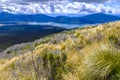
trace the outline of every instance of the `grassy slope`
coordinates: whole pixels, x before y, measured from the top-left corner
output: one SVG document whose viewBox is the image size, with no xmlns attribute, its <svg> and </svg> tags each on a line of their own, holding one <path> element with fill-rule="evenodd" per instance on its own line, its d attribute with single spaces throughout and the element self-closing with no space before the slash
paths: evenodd
<svg viewBox="0 0 120 80">
<path fill-rule="evenodd" d="M 92 27 L 86 27 L 82 29 L 81 28 L 75 29 L 68 31 L 63 32 L 42 38 L 42 39 L 34 41 L 35 42 L 18 45 L 17 45 L 8 49 L 3 52 L 2 57 L 0 60 L 0 79 L 3 80 L 17 80 L 15 79 L 22 80 L 45 80 L 50 78 L 48 77 L 51 77 L 51 69 L 55 64 L 51 66 L 50 63 L 49 65 L 51 59 L 48 59 L 48 68 L 44 69 L 43 66 L 44 61 L 42 57 L 45 53 L 49 54 L 52 53 L 56 56 L 56 55 L 61 57 L 59 57 L 61 60 L 62 53 L 66 53 L 67 59 L 65 62 L 61 62 L 63 64 L 60 64 L 59 68 L 54 68 L 58 71 L 57 72 L 54 79 L 57 80 L 59 79 L 64 80 L 119 80 L 120 78 L 120 22 L 111 22 L 113 23 L 109 23 Z M 52 58 L 54 58 L 52 62 L 56 61 L 56 57 L 54 57 Z M 37 69 L 36 71 L 36 66 L 38 67 L 42 70 Z M 63 70 L 63 66 L 64 67 L 64 70 Z M 62 74 L 61 76 L 59 75 Z M 58 78 L 61 77 L 63 78 Z"/>
</svg>

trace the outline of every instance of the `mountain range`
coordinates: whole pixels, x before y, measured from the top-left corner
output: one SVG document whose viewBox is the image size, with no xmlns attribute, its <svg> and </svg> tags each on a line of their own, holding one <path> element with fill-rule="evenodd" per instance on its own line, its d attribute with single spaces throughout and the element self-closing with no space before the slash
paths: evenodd
<svg viewBox="0 0 120 80">
<path fill-rule="evenodd" d="M 24 14 L 13 14 L 5 12 L 1 12 L 0 15 L 0 24 L 16 24 L 21 22 L 25 24 L 29 23 L 30 22 L 46 23 L 50 22 L 64 24 L 77 24 L 81 25 L 86 24 L 93 24 L 104 23 L 114 21 L 120 20 L 120 17 L 118 16 L 107 14 L 101 13 L 97 13 L 84 16 L 76 17 L 62 16 L 58 16 L 54 17 L 43 14 L 26 14 L 28 15 Z"/>
</svg>

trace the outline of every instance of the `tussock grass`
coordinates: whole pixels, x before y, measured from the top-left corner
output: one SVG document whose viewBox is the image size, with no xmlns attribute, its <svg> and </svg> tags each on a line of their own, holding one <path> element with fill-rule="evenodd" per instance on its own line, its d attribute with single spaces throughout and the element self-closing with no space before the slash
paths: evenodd
<svg viewBox="0 0 120 80">
<path fill-rule="evenodd" d="M 120 78 L 120 27 L 120 22 L 111 22 L 113 23 L 102 24 L 104 25 L 99 25 L 95 27 L 87 27 L 83 29 L 79 29 L 79 28 L 64 32 L 50 36 L 44 38 L 30 43 L 14 46 L 7 49 L 4 53 L 4 57 L 0 61 L 0 80 L 119 80 Z M 5 52 L 9 51 L 10 53 L 8 54 Z M 65 55 L 64 56 L 61 54 L 65 53 Z"/>
<path fill-rule="evenodd" d="M 88 57 L 90 58 L 86 58 L 82 63 L 81 70 L 80 69 L 81 77 L 80 79 L 83 80 L 119 80 L 120 78 L 120 52 L 108 50 L 102 50 L 100 51 L 99 51 L 89 56 Z"/>
</svg>

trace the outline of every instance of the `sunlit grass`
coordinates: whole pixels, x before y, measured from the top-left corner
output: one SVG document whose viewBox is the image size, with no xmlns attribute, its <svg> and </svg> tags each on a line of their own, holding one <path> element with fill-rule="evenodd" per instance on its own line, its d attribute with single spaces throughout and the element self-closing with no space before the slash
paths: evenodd
<svg viewBox="0 0 120 80">
<path fill-rule="evenodd" d="M 116 80 L 120 79 L 120 52 L 108 50 L 101 50 L 89 56 L 83 60 L 80 72 L 81 74 L 81 79 L 84 80 Z"/>
<path fill-rule="evenodd" d="M 8 54 L 5 59 L 1 59 L 0 62 L 0 80 L 50 80 L 51 75 L 51 71 L 57 74 L 52 75 L 52 79 L 57 80 L 60 76 L 59 80 L 119 80 L 120 78 L 120 49 L 119 45 L 120 41 L 120 22 L 114 22 L 112 23 L 105 24 L 103 25 L 99 25 L 96 27 L 87 27 L 83 29 L 74 29 L 67 32 L 65 32 L 53 35 L 42 39 L 25 46 L 25 44 L 20 47 L 21 46 L 15 47 L 15 46 L 11 49 L 9 49 L 10 53 Z M 45 69 L 43 66 L 42 56 L 47 52 L 47 56 L 52 56 L 50 57 L 46 57 L 45 60 L 47 64 Z M 66 58 L 65 62 L 61 62 L 61 56 L 62 52 L 66 54 Z M 7 57 L 9 55 L 12 57 Z M 61 65 L 56 65 L 59 63 Z M 17 54 L 15 56 L 14 52 L 15 53 Z M 53 71 L 49 70 L 52 69 Z M 58 61 L 58 63 L 55 62 Z"/>
</svg>

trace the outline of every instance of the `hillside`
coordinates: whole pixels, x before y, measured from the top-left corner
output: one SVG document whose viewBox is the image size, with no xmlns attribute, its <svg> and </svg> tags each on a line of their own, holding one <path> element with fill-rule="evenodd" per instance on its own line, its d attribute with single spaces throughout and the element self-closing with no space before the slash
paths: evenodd
<svg viewBox="0 0 120 80">
<path fill-rule="evenodd" d="M 113 22 L 99 25 L 95 26 L 89 26 L 82 28 L 78 28 L 67 31 L 64 31 L 56 34 L 50 35 L 40 39 L 33 42 L 20 44 L 13 46 L 7 49 L 0 53 L 0 79 L 3 80 L 119 80 L 120 78 L 120 21 L 115 21 L 117 22 Z"/>
<path fill-rule="evenodd" d="M 1 51 L 15 44 L 27 42 L 34 41 L 36 39 L 38 39 L 47 35 L 48 35 L 60 32 L 68 29 L 61 27 L 60 27 L 49 25 L 32 25 L 28 24 L 30 25 L 16 24 L 16 25 L 14 24 L 12 25 L 4 25 L 0 27 L 0 51 Z"/>
</svg>

